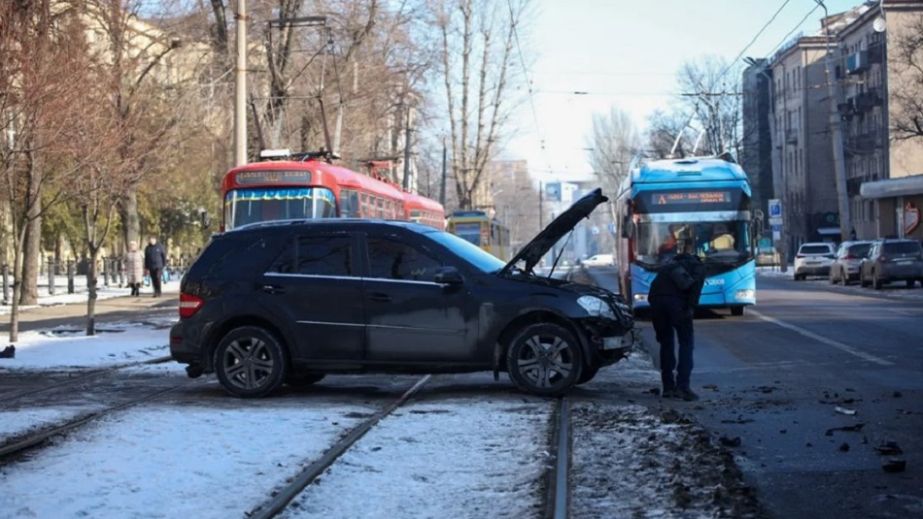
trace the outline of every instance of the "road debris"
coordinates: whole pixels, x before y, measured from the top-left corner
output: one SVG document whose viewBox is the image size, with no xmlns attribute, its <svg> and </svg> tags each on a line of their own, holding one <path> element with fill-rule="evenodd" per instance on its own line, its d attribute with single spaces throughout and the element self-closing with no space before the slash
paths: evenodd
<svg viewBox="0 0 923 519">
<path fill-rule="evenodd" d="M 856 424 L 848 426 L 836 427 L 827 429 L 824 436 L 833 436 L 833 433 L 837 431 L 848 432 L 860 432 L 866 423 L 861 422 Z"/>
<path fill-rule="evenodd" d="M 901 392 L 899 391 L 894 391 L 892 395 L 894 399 L 895 398 L 900 398 L 903 396 Z"/>
<path fill-rule="evenodd" d="M 878 446 L 874 449 L 881 455 L 890 456 L 904 454 L 897 442 L 893 441 L 884 441 Z"/>
<path fill-rule="evenodd" d="M 853 409 L 850 409 L 839 406 L 836 406 L 834 409 L 836 413 L 842 414 L 844 415 L 853 416 L 857 414 L 857 411 Z"/>
<path fill-rule="evenodd" d="M 741 444 L 741 439 L 738 435 L 732 438 L 722 435 L 719 439 L 720 445 L 727 447 L 739 447 Z"/>
<path fill-rule="evenodd" d="M 838 450 L 842 452 L 847 452 L 850 450 L 850 446 L 846 441 L 839 446 Z"/>
<path fill-rule="evenodd" d="M 889 458 L 882 462 L 882 468 L 885 472 L 892 473 L 896 473 L 905 471 L 906 467 L 906 460 L 899 458 Z"/>
</svg>

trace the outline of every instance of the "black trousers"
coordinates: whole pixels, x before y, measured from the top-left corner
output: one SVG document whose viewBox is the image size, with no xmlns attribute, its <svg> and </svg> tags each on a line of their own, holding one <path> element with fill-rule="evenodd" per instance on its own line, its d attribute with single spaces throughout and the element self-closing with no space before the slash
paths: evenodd
<svg viewBox="0 0 923 519">
<path fill-rule="evenodd" d="M 163 269 L 159 268 L 157 269 L 149 269 L 152 285 L 154 292 L 154 296 L 160 296 L 161 294 L 162 273 Z"/>
<path fill-rule="evenodd" d="M 682 298 L 674 297 L 664 297 L 651 300 L 652 320 L 657 340 L 660 345 L 660 361 L 663 389 L 677 389 L 686 390 L 690 389 L 690 379 L 693 366 L 694 335 L 693 324 L 693 312 Z M 679 347 L 678 363 L 675 348 L 675 338 L 678 339 Z"/>
</svg>

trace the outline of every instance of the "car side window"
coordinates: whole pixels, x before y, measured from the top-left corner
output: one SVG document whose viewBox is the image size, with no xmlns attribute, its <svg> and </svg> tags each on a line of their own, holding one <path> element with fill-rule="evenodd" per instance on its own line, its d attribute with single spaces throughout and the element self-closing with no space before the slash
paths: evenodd
<svg viewBox="0 0 923 519">
<path fill-rule="evenodd" d="M 271 267 L 270 272 L 324 276 L 351 276 L 355 275 L 350 253 L 352 239 L 346 236 L 299 236 L 293 240 Z"/>
<path fill-rule="evenodd" d="M 418 281 L 433 281 L 436 274 L 444 264 L 423 251 L 409 245 L 392 240 L 382 238 L 368 237 L 368 246 L 370 278 L 377 278 Z"/>
</svg>

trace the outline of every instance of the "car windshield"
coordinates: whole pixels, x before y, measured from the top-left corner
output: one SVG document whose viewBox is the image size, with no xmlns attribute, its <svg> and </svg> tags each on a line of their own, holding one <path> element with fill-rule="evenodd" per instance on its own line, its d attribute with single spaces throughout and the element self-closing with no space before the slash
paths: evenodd
<svg viewBox="0 0 923 519">
<path fill-rule="evenodd" d="M 884 243 L 883 252 L 887 254 L 906 254 L 921 253 L 921 245 L 916 242 L 907 241 L 905 242 L 888 242 Z"/>
<path fill-rule="evenodd" d="M 825 245 L 805 245 L 800 248 L 799 253 L 802 254 L 830 254 L 831 252 L 830 247 Z"/>
<path fill-rule="evenodd" d="M 226 229 L 231 229 L 243 225 L 265 221 L 312 218 L 327 218 L 336 216 L 336 206 L 334 194 L 327 188 L 306 188 L 260 188 L 236 190 L 231 191 L 226 195 L 225 214 Z"/>
<path fill-rule="evenodd" d="M 692 243 L 696 254 L 706 262 L 723 263 L 738 263 L 750 258 L 749 224 L 745 221 L 721 221 L 717 222 L 697 222 L 679 223 L 643 222 L 638 224 L 637 257 L 639 262 L 649 265 L 658 265 L 666 262 L 676 255 L 680 243 Z"/>
<path fill-rule="evenodd" d="M 863 257 L 867 256 L 871 246 L 870 242 L 864 244 L 859 244 L 849 247 L 848 251 L 849 255 L 859 257 Z"/>
<path fill-rule="evenodd" d="M 497 272 L 505 266 L 505 262 L 487 252 L 466 240 L 450 233 L 438 231 L 426 232 L 426 236 L 432 239 L 441 245 L 445 247 L 465 261 L 484 273 L 490 273 Z"/>
</svg>

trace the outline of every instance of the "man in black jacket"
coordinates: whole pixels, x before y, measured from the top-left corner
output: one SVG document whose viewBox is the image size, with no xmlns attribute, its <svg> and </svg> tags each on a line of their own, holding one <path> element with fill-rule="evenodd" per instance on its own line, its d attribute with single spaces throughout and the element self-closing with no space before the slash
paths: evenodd
<svg viewBox="0 0 923 519">
<path fill-rule="evenodd" d="M 688 240 L 680 240 L 677 244 L 678 254 L 658 269 L 649 294 L 653 324 L 657 340 L 660 345 L 660 361 L 663 389 L 662 394 L 664 398 L 679 397 L 687 401 L 697 400 L 698 396 L 691 390 L 690 379 L 693 363 L 694 334 L 693 329 L 693 314 L 703 287 L 705 278 L 705 268 L 700 259 L 692 253 L 692 242 Z M 674 330 L 679 341 L 679 356 L 677 365 L 674 343 Z"/>
<path fill-rule="evenodd" d="M 145 247 L 144 254 L 144 267 L 149 273 L 151 280 L 155 298 L 161 296 L 161 288 L 162 274 L 166 261 L 165 252 L 163 248 L 157 241 L 156 237 L 151 237 L 149 241 L 149 245 Z"/>
</svg>

